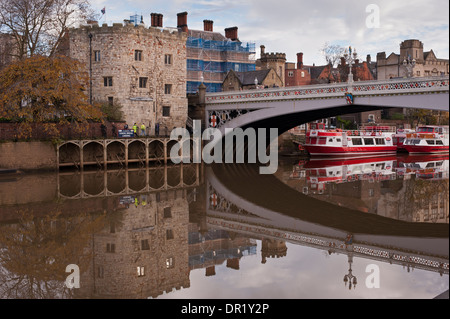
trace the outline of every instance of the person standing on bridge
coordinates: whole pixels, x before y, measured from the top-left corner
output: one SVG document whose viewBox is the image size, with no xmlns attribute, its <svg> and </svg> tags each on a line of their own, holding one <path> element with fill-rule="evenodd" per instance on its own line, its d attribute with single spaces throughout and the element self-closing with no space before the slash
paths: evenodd
<svg viewBox="0 0 450 319">
<path fill-rule="evenodd" d="M 138 136 L 137 129 L 138 131 L 138 127 L 136 123 L 135 122 L 133 126 L 134 136 L 137 137 Z"/>
<path fill-rule="evenodd" d="M 140 135 L 143 136 L 141 137 L 146 136 L 146 127 L 143 122 L 140 128 L 141 129 L 140 131 Z"/>
</svg>

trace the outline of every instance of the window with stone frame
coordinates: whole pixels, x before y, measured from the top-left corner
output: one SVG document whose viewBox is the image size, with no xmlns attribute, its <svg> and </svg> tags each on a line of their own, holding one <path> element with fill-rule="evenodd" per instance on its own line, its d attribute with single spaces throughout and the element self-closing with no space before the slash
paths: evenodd
<svg viewBox="0 0 450 319">
<path fill-rule="evenodd" d="M 104 77 L 104 86 L 107 87 L 112 87 L 113 85 L 113 78 L 109 76 L 108 77 Z"/>
<path fill-rule="evenodd" d="M 172 84 L 165 84 L 165 94 L 169 95 L 172 94 Z"/>
<path fill-rule="evenodd" d="M 150 250 L 149 242 L 148 239 L 145 239 L 141 240 L 141 250 Z"/>
<path fill-rule="evenodd" d="M 115 253 L 115 244 L 113 243 L 107 243 L 106 248 L 106 252 L 109 253 Z"/>
<path fill-rule="evenodd" d="M 94 60 L 95 62 L 99 62 L 101 61 L 101 57 L 100 52 L 99 50 L 95 50 L 94 53 Z"/>
<path fill-rule="evenodd" d="M 139 77 L 139 88 L 146 88 L 147 86 L 148 78 L 146 77 Z"/>
<path fill-rule="evenodd" d="M 170 54 L 165 54 L 165 65 L 172 65 L 172 55 Z"/>
<path fill-rule="evenodd" d="M 162 111 L 163 115 L 162 113 L 163 117 L 170 117 L 170 106 L 163 106 Z"/>
<path fill-rule="evenodd" d="M 174 237 L 173 230 L 171 229 L 167 229 L 166 232 L 166 239 L 169 240 L 174 239 Z"/>
<path fill-rule="evenodd" d="M 142 50 L 135 50 L 135 61 L 142 61 Z"/>
</svg>

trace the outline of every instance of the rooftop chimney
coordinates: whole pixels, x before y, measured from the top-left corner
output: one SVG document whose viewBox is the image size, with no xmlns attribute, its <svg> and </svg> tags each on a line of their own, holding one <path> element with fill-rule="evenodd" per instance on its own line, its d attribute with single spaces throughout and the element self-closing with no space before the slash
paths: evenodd
<svg viewBox="0 0 450 319">
<path fill-rule="evenodd" d="M 204 31 L 214 32 L 213 31 L 213 21 L 211 20 L 203 20 L 204 26 Z"/>
<path fill-rule="evenodd" d="M 263 45 L 260 46 L 261 52 L 261 56 L 265 54 L 265 46 Z"/>
<path fill-rule="evenodd" d="M 303 53 L 301 52 L 299 53 L 297 53 L 297 69 L 302 69 L 303 67 Z"/>
<path fill-rule="evenodd" d="M 184 32 L 188 32 L 187 17 L 188 13 L 186 12 L 181 12 L 183 13 L 178 13 L 177 16 L 178 17 L 177 28 L 182 28 L 180 29 Z"/>
<path fill-rule="evenodd" d="M 369 53 L 366 58 L 366 62 L 369 63 L 371 63 L 371 56 Z"/>
<path fill-rule="evenodd" d="M 154 27 L 163 27 L 163 15 L 158 13 L 151 13 L 151 26 Z"/>
<path fill-rule="evenodd" d="M 225 37 L 233 41 L 239 40 L 238 39 L 238 27 L 230 27 L 225 29 Z"/>
</svg>

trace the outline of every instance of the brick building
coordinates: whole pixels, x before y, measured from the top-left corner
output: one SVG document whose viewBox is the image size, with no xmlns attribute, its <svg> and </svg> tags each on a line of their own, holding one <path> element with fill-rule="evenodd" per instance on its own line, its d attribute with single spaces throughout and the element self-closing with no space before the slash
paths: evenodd
<svg viewBox="0 0 450 319">
<path fill-rule="evenodd" d="M 126 121 L 133 126 L 135 122 L 139 125 L 143 123 L 153 132 L 156 122 L 163 128 L 185 127 L 187 118 L 186 75 L 186 49 L 187 33 L 177 28 L 162 28 L 162 15 L 153 13 L 151 27 L 145 27 L 143 23 L 131 22 L 127 19 L 123 23 L 115 23 L 111 26 L 93 23 L 69 30 L 68 37 L 67 54 L 83 63 L 92 83 L 89 94 L 93 101 L 119 102 L 122 106 Z"/>
</svg>

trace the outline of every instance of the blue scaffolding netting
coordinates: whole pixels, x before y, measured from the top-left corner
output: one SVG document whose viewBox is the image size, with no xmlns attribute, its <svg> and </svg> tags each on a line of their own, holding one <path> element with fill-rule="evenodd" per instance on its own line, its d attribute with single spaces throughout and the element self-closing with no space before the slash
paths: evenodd
<svg viewBox="0 0 450 319">
<path fill-rule="evenodd" d="M 217 61 L 203 60 L 200 54 L 197 59 L 193 58 L 187 58 L 187 71 L 191 71 L 198 72 L 204 76 L 204 83 L 206 86 L 207 92 L 222 92 L 222 83 L 207 82 L 211 77 L 207 74 L 218 74 L 222 73 L 224 75 L 231 70 L 238 72 L 254 71 L 256 69 L 255 62 L 250 59 L 251 55 L 255 54 L 255 43 L 245 43 L 237 41 L 232 41 L 228 39 L 223 41 L 210 40 L 194 37 L 188 37 L 187 44 L 187 49 L 198 49 L 199 52 L 203 50 L 213 52 L 225 52 L 229 54 L 237 53 L 239 62 L 233 61 L 236 57 Z M 201 82 L 200 77 L 194 81 L 187 81 L 187 93 L 196 93 Z M 208 54 L 204 56 L 209 56 Z"/>
</svg>

